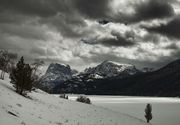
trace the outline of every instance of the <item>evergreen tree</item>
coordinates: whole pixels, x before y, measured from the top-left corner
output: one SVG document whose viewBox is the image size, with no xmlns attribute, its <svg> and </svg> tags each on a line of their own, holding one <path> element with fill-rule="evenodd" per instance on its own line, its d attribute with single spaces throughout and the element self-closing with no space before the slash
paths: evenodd
<svg viewBox="0 0 180 125">
<path fill-rule="evenodd" d="M 149 122 L 152 118 L 152 108 L 151 104 L 147 104 L 146 108 L 145 109 L 145 117 L 147 121 L 148 124 Z"/>
<path fill-rule="evenodd" d="M 24 58 L 22 56 L 21 58 L 14 69 L 12 71 L 10 75 L 11 83 L 14 84 L 15 89 L 16 87 L 16 92 L 22 95 L 23 95 L 25 91 L 31 91 L 33 82 L 32 73 L 32 69 L 29 64 L 25 64 L 24 62 Z"/>
</svg>

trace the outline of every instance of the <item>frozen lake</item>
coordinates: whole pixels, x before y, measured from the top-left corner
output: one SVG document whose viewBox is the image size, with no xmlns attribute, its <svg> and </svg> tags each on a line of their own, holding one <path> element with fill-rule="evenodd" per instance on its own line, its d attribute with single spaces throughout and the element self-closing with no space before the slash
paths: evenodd
<svg viewBox="0 0 180 125">
<path fill-rule="evenodd" d="M 99 106 L 110 109 L 114 111 L 119 112 L 130 115 L 136 117 L 145 121 L 144 114 L 144 110 L 147 103 L 151 103 L 152 105 L 152 110 L 153 118 L 150 122 L 154 125 L 180 125 L 180 98 L 163 98 L 139 97 L 118 96 L 88 96 L 91 100 L 93 104 Z M 78 97 L 75 95 L 69 95 L 69 99 L 74 100 Z"/>
</svg>

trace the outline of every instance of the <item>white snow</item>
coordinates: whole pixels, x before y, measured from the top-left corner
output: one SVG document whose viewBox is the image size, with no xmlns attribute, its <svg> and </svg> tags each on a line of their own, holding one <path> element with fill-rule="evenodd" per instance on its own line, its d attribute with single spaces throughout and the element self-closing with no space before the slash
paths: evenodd
<svg viewBox="0 0 180 125">
<path fill-rule="evenodd" d="M 173 98 L 165 97 L 143 97 L 133 96 L 135 97 L 131 96 L 106 96 L 100 95 L 102 96 L 96 95 L 89 95 L 88 97 L 90 98 L 92 102 L 99 103 L 119 103 L 117 104 L 124 103 L 146 103 L 144 104 L 149 103 L 179 103 L 180 105 L 180 98 L 177 98 L 173 97 L 175 98 L 171 97 Z M 75 100 L 78 96 L 79 95 L 73 94 L 74 95 L 69 94 L 69 99 L 71 100 Z"/>
<path fill-rule="evenodd" d="M 119 96 L 106 96 L 92 95 L 87 96 L 89 97 L 94 105 L 100 106 L 110 109 L 114 111 L 123 113 L 128 114 L 132 116 L 137 117 L 140 119 L 146 120 L 145 119 L 144 114 L 144 110 L 148 102 L 152 104 L 152 110 L 153 118 L 150 122 L 154 125 L 179 125 L 180 123 L 180 117 L 179 119 L 180 113 L 180 98 L 172 97 L 174 98 L 164 97 L 145 97 Z M 76 99 L 78 95 L 69 95 L 69 99 L 74 100 Z"/>
<path fill-rule="evenodd" d="M 95 74 L 94 78 L 97 79 L 102 79 L 103 77 L 97 74 Z"/>
<path fill-rule="evenodd" d="M 133 66 L 130 64 L 121 63 L 113 61 L 108 61 L 106 62 L 112 63 L 116 65 L 123 66 L 121 65 L 126 66 Z"/>
<path fill-rule="evenodd" d="M 144 121 L 128 115 L 123 114 L 103 108 L 97 107 L 97 106 L 80 103 L 74 101 L 58 98 L 48 94 L 42 91 L 38 90 L 27 94 L 31 97 L 30 98 L 26 98 L 18 94 L 14 91 L 14 89 L 10 83 L 8 78 L 7 77 L 4 81 L 0 79 L 0 125 L 147 125 Z M 12 115 L 12 113 L 16 115 L 18 116 L 16 116 Z"/>
</svg>

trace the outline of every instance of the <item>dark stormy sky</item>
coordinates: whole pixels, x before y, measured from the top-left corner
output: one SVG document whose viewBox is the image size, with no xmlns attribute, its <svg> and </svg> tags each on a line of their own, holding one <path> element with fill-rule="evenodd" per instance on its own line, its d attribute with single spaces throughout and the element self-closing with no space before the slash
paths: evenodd
<svg viewBox="0 0 180 125">
<path fill-rule="evenodd" d="M 10 51 L 18 53 L 19 56 L 24 56 L 26 60 L 30 62 L 37 58 L 45 61 L 47 65 L 52 62 L 63 63 L 71 65 L 75 69 L 81 70 L 87 67 L 95 65 L 105 60 L 110 60 L 122 63 L 126 63 L 133 64 L 140 68 L 145 66 L 158 68 L 176 59 L 180 58 L 180 1 L 176 0 L 0 0 L 0 49 L 6 49 Z"/>
</svg>

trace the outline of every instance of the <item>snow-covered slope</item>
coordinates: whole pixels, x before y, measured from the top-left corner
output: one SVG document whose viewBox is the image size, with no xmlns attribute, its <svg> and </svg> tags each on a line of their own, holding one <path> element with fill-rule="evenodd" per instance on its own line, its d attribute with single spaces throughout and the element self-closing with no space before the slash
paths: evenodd
<svg viewBox="0 0 180 125">
<path fill-rule="evenodd" d="M 143 121 L 127 115 L 111 111 L 111 110 L 106 109 L 98 107 L 91 105 L 80 103 L 74 101 L 66 100 L 56 97 L 53 96 L 39 90 L 36 90 L 36 92 L 29 93 L 30 99 L 22 96 L 16 93 L 13 88 L 8 79 L 4 81 L 0 80 L 0 125 L 145 125 L 147 124 Z"/>
</svg>

